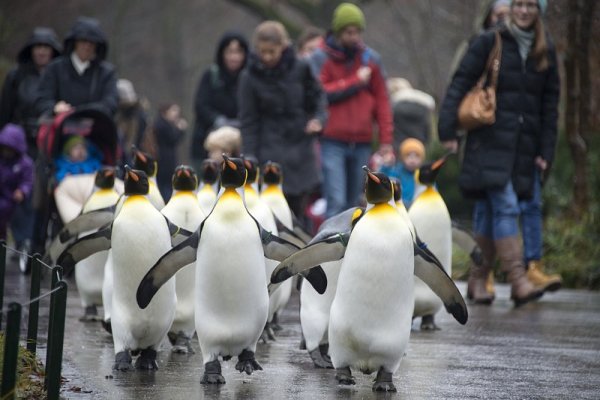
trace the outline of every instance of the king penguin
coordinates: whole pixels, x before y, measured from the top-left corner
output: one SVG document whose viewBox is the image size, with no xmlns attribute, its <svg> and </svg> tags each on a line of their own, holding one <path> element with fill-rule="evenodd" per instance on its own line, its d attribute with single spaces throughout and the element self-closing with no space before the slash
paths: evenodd
<svg viewBox="0 0 600 400">
<path fill-rule="evenodd" d="M 148 177 L 149 187 L 149 192 L 148 197 L 151 203 L 159 210 L 165 206 L 165 203 L 156 183 L 156 177 L 158 169 L 158 163 L 150 154 L 142 151 L 133 146 L 132 147 L 133 168 L 144 171 Z"/>
<path fill-rule="evenodd" d="M 75 267 L 75 278 L 77 287 L 85 313 L 81 320 L 84 321 L 98 321 L 97 306 L 103 304 L 102 299 L 102 289 L 104 278 L 104 268 L 109 251 L 102 251 L 80 261 Z M 116 173 L 114 167 L 104 166 L 96 173 L 95 182 L 95 190 L 85 203 L 82 210 L 82 214 L 115 206 L 120 196 L 115 189 L 115 177 Z M 90 232 L 80 234 L 83 235 L 89 234 Z"/>
<path fill-rule="evenodd" d="M 427 243 L 429 250 L 439 259 L 447 274 L 451 277 L 452 249 L 452 224 L 448 210 L 442 197 L 434 186 L 435 180 L 447 157 L 443 157 L 434 162 L 423 165 L 418 172 L 418 181 L 427 187 L 413 202 L 408 211 L 409 216 L 422 240 Z M 421 317 L 421 330 L 428 331 L 440 329 L 435 324 L 434 316 L 442 307 L 442 303 L 438 296 L 419 278 L 415 276 L 415 302 L 414 317 Z M 417 264 L 425 261 L 416 259 Z"/>
<path fill-rule="evenodd" d="M 173 194 L 167 204 L 161 211 L 164 216 L 173 223 L 180 227 L 192 232 L 198 228 L 205 216 L 199 205 L 195 192 L 198 186 L 198 178 L 194 170 L 188 166 L 182 165 L 177 167 L 172 178 Z M 172 351 L 178 353 L 194 353 L 190 343 L 195 330 L 194 314 L 195 292 L 195 264 L 192 263 L 178 271 L 175 277 L 177 300 L 174 320 L 168 335 L 173 346 Z"/>
<path fill-rule="evenodd" d="M 281 166 L 277 163 L 269 161 L 263 165 L 262 182 L 262 187 L 260 195 L 260 199 L 269 207 L 277 220 L 286 228 L 292 232 L 294 228 L 293 215 L 282 190 L 283 175 Z M 269 321 L 270 325 L 276 330 L 281 329 L 277 323 L 277 313 L 286 306 L 291 296 L 293 284 L 292 279 L 282 283 L 272 295 L 277 296 L 275 307 Z"/>
<path fill-rule="evenodd" d="M 201 208 L 205 215 L 208 215 L 212 209 L 217 199 L 217 194 L 219 174 L 219 165 L 215 160 L 209 159 L 204 159 L 201 164 L 199 173 L 201 181 L 197 194 L 198 201 Z"/>
<path fill-rule="evenodd" d="M 351 367 L 366 373 L 378 372 L 373 387 L 373 391 L 396 391 L 391 378 L 398 368 L 409 338 L 414 304 L 413 273 L 425 281 L 443 301 L 446 308 L 460 323 L 465 324 L 468 318 L 466 306 L 460 293 L 439 262 L 434 256 L 427 252 L 422 242 L 414 238 L 407 222 L 400 214 L 393 201 L 393 187 L 388 177 L 381 173 L 374 173 L 363 167 L 367 173 L 366 184 L 367 210 L 353 222 L 352 228 L 325 237 L 290 255 L 276 268 L 271 278 L 271 283 L 278 283 L 304 270 L 325 262 L 343 259 L 331 308 L 329 322 L 329 351 L 338 382 L 342 384 L 354 384 Z M 432 261 L 417 268 L 414 262 L 415 254 Z"/>
<path fill-rule="evenodd" d="M 265 256 L 280 261 L 297 250 L 297 246 L 291 246 L 261 227 L 248 211 L 244 202 L 243 188 L 248 174 L 242 159 L 224 157 L 221 173 L 221 183 L 223 189 L 211 212 L 192 236 L 172 249 L 156 263 L 140 283 L 137 293 L 138 305 L 146 307 L 160 287 L 184 265 L 196 260 L 196 330 L 204 363 L 204 371 L 201 384 L 224 384 L 225 380 L 222 374 L 219 355 L 225 360 L 238 356 L 237 370 L 249 374 L 262 368 L 255 359 L 256 346 L 267 320 L 269 303 L 265 270 Z"/>
<path fill-rule="evenodd" d="M 115 357 L 114 370 L 127 370 L 132 368 L 131 353 L 140 353 L 134 366 L 138 369 L 157 369 L 156 357 L 158 347 L 170 328 L 175 314 L 176 300 L 174 279 L 169 279 L 158 292 L 152 302 L 143 309 L 138 306 L 135 293 L 137 286 L 152 265 L 172 247 L 171 236 L 181 230 L 166 219 L 151 203 L 147 197 L 149 189 L 148 179 L 145 172 L 125 166 L 125 194 L 121 209 L 110 226 L 80 239 L 67 249 L 58 259 L 60 265 L 69 265 L 99 251 L 112 249 L 113 275 L 111 320 Z"/>
</svg>

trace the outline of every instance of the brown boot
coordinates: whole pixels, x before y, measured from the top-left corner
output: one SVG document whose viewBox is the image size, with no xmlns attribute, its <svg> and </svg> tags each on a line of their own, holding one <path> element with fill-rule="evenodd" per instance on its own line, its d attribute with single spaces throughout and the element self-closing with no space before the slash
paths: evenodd
<svg viewBox="0 0 600 400">
<path fill-rule="evenodd" d="M 507 278 L 511 286 L 511 298 L 514 302 L 516 307 L 538 298 L 543 294 L 543 291 L 535 288 L 527 278 L 527 274 L 523 264 L 522 257 L 521 242 L 519 236 L 513 236 L 495 240 L 496 251 L 499 259 L 502 271 L 507 274 Z"/>
<path fill-rule="evenodd" d="M 473 262 L 471 265 L 467 289 L 467 298 L 472 300 L 477 304 L 490 304 L 494 301 L 495 296 L 486 290 L 486 281 L 490 272 L 492 269 L 495 249 L 493 240 L 487 237 L 478 235 L 474 238 L 481 252 L 481 257 L 476 258 L 472 256 Z"/>
<path fill-rule="evenodd" d="M 561 288 L 562 284 L 562 279 L 560 275 L 556 274 L 548 275 L 544 273 L 544 267 L 542 261 L 531 260 L 528 265 L 527 277 L 532 284 L 538 289 L 542 290 L 543 292 L 550 291 L 555 291 Z"/>
</svg>

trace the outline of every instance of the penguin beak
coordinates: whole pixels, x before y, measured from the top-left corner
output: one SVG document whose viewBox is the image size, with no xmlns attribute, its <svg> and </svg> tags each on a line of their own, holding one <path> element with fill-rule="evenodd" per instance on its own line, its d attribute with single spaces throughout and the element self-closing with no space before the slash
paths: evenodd
<svg viewBox="0 0 600 400">
<path fill-rule="evenodd" d="M 432 170 L 436 170 L 442 167 L 443 166 L 447 159 L 447 156 L 445 156 L 437 160 L 432 164 L 431 168 Z"/>
<path fill-rule="evenodd" d="M 133 172 L 132 168 L 127 165 L 125 165 L 126 175 L 127 176 L 134 181 L 137 182 L 139 181 L 139 176 L 134 172 Z"/>
<path fill-rule="evenodd" d="M 381 182 L 381 180 L 375 175 L 371 172 L 367 166 L 362 166 L 363 170 L 367 173 L 368 178 L 375 182 L 375 183 L 380 184 Z"/>
<path fill-rule="evenodd" d="M 228 157 L 224 154 L 223 155 L 224 163 L 227 163 L 227 166 L 234 171 L 238 170 L 237 169 L 237 165 Z"/>
<path fill-rule="evenodd" d="M 104 175 L 108 178 L 109 177 L 114 176 L 114 170 L 106 170 Z"/>
<path fill-rule="evenodd" d="M 184 171 L 183 169 L 183 172 L 186 176 L 187 177 L 189 178 L 191 176 L 189 170 L 185 169 Z"/>
<path fill-rule="evenodd" d="M 252 167 L 252 165 L 250 161 L 248 160 L 244 160 L 244 164 L 247 169 L 251 169 Z"/>
<path fill-rule="evenodd" d="M 138 157 L 141 161 L 145 163 L 147 162 L 147 158 L 146 157 L 137 147 L 133 146 L 132 147 L 132 151 L 133 149 L 134 156 Z"/>
</svg>

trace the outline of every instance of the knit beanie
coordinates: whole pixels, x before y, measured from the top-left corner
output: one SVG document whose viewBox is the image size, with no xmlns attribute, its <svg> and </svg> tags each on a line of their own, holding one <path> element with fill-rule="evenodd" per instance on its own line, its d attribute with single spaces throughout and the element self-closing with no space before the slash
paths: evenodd
<svg viewBox="0 0 600 400">
<path fill-rule="evenodd" d="M 362 30 L 364 30 L 366 26 L 365 18 L 363 13 L 360 8 L 355 5 L 351 3 L 342 3 L 336 7 L 333 14 L 332 27 L 333 32 L 337 34 L 346 27 L 350 25 L 354 25 L 358 27 Z"/>
<path fill-rule="evenodd" d="M 492 10 L 496 10 L 498 8 L 502 6 L 505 6 L 510 7 L 512 2 L 511 0 L 495 0 L 491 8 Z"/>
<path fill-rule="evenodd" d="M 425 148 L 423 144 L 420 140 L 413 138 L 406 138 L 400 145 L 400 158 L 403 159 L 410 153 L 413 152 L 417 153 L 423 160 L 425 157 Z"/>
<path fill-rule="evenodd" d="M 63 147 L 63 154 L 67 156 L 68 156 L 71 151 L 75 146 L 80 144 L 85 145 L 85 140 L 82 136 L 74 135 L 73 135 L 66 141 Z"/>
</svg>

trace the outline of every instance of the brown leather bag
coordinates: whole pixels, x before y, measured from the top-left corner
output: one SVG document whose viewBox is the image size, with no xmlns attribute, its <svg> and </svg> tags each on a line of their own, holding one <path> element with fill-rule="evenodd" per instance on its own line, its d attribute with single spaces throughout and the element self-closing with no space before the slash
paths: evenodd
<svg viewBox="0 0 600 400">
<path fill-rule="evenodd" d="M 486 125 L 490 125 L 495 122 L 496 100 L 496 89 L 500 64 L 502 47 L 500 35 L 498 31 L 495 32 L 495 43 L 489 55 L 485 70 L 475 86 L 466 94 L 458 108 L 458 124 L 459 128 L 469 131 Z M 488 79 L 491 71 L 491 76 L 489 80 Z M 487 86 L 484 86 L 487 79 Z"/>
</svg>

